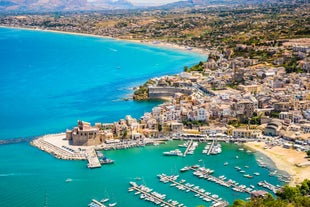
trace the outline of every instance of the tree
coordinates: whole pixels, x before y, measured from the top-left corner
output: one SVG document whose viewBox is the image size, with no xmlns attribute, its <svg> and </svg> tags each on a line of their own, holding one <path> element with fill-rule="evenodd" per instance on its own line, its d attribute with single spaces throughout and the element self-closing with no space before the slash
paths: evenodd
<svg viewBox="0 0 310 207">
<path fill-rule="evenodd" d="M 160 124 L 158 124 L 158 131 L 161 132 L 162 130 L 162 125 Z"/>
</svg>

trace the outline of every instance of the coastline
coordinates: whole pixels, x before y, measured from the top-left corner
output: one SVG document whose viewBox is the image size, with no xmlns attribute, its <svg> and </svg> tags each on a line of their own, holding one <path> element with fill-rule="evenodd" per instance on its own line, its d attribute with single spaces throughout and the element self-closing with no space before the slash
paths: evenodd
<svg viewBox="0 0 310 207">
<path fill-rule="evenodd" d="M 183 46 L 166 42 L 164 42 L 156 40 L 150 40 L 128 39 L 124 39 L 107 36 L 91 34 L 74 32 L 61 31 L 57 30 L 52 30 L 36 28 L 18 27 L 0 25 L 0 28 L 17 29 L 33 31 L 48 32 L 63 34 L 74 35 L 89 37 L 94 37 L 99 38 L 110 39 L 118 41 L 122 41 L 134 43 L 139 44 L 166 49 L 178 50 L 184 52 L 195 53 L 206 56 L 206 59 L 209 55 L 209 51 L 205 49 Z"/>
<path fill-rule="evenodd" d="M 261 142 L 248 142 L 243 144 L 249 148 L 259 152 L 263 154 L 269 158 L 273 161 L 275 165 L 279 170 L 287 172 L 291 177 L 291 180 L 289 184 L 290 186 L 294 186 L 300 183 L 305 179 L 309 179 L 310 177 L 310 166 L 298 167 L 297 164 L 304 163 L 308 161 L 305 157 L 307 153 L 298 151 L 291 149 L 287 149 L 280 146 L 277 146 L 270 148 L 265 149 L 265 143 Z"/>
</svg>

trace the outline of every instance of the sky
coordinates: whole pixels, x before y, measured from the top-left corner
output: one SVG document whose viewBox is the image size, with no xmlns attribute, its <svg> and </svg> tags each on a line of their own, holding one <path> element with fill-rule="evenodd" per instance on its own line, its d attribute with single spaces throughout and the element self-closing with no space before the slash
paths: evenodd
<svg viewBox="0 0 310 207">
<path fill-rule="evenodd" d="M 180 0 L 128 0 L 131 2 L 135 4 L 151 5 L 158 4 L 156 5 L 161 4 L 165 4 L 175 2 Z"/>
</svg>

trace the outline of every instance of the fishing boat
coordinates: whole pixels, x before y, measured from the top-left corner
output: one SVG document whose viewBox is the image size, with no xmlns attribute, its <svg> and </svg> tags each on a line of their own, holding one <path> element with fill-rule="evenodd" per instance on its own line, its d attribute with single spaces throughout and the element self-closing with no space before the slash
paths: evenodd
<svg viewBox="0 0 310 207">
<path fill-rule="evenodd" d="M 225 161 L 224 166 L 226 166 L 230 163 L 226 162 Z"/>
<path fill-rule="evenodd" d="M 111 203 L 107 205 L 109 205 L 109 207 L 117 206 L 116 205 L 118 204 L 116 203 Z"/>
</svg>

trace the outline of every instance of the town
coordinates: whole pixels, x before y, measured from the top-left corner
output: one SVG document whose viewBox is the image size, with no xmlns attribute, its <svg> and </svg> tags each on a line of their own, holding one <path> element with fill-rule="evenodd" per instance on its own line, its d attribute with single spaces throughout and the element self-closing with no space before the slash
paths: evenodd
<svg viewBox="0 0 310 207">
<path fill-rule="evenodd" d="M 179 45 L 189 51 L 199 48 L 209 59 L 205 62 L 201 62 L 193 66 L 184 66 L 184 71 L 179 74 L 150 79 L 143 85 L 136 88 L 133 95 L 133 100 L 142 100 L 163 99 L 167 101 L 144 114 L 141 118 L 127 116 L 115 123 L 96 123 L 93 127 L 89 122 L 79 121 L 77 127 L 67 130 L 66 137 L 73 146 L 90 146 L 119 141 L 140 140 L 147 138 L 154 138 L 192 136 L 227 139 L 264 139 L 275 140 L 280 137 L 283 146 L 287 148 L 295 147 L 299 150 L 308 151 L 310 139 L 310 56 L 309 28 L 305 23 L 309 18 L 309 8 L 302 2 L 291 3 L 212 7 L 176 8 L 169 10 L 150 9 L 145 11 L 135 10 L 64 13 L 29 14 L 15 15 L 9 14 L 0 16 L 0 25 L 5 26 L 99 35 L 129 40 L 136 40 L 156 46 L 167 43 Z"/>
<path fill-rule="evenodd" d="M 295 147 L 301 150 L 306 150 L 310 140 L 310 76 L 309 72 L 310 66 L 305 57 L 309 56 L 310 48 L 310 43 L 294 40 L 290 40 L 283 43 L 283 47 L 273 48 L 274 52 L 285 51 L 285 55 L 279 57 L 275 62 L 296 56 L 301 57 L 297 65 L 304 71 L 300 73 L 288 73 L 285 67 L 263 63 L 255 59 L 239 57 L 235 58 L 219 57 L 211 54 L 207 62 L 198 64 L 177 75 L 160 77 L 151 79 L 137 89 L 133 95 L 133 99 L 164 99 L 169 100 L 147 112 L 138 120 L 128 115 L 125 119 L 118 122 L 107 124 L 96 123 L 95 127 L 86 122 L 79 121 L 78 126 L 71 130 L 67 130 L 67 138 L 72 141 L 72 145 L 95 145 L 111 139 L 136 139 L 166 136 L 179 136 L 183 134 L 215 136 L 223 135 L 234 138 L 262 138 L 263 136 L 280 137 L 286 140 L 295 142 Z M 248 46 L 238 45 L 236 50 L 246 51 Z"/>
</svg>

